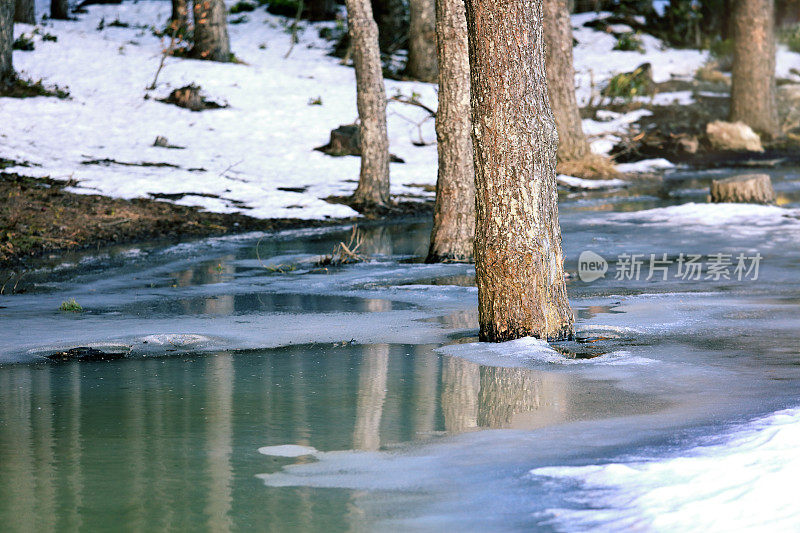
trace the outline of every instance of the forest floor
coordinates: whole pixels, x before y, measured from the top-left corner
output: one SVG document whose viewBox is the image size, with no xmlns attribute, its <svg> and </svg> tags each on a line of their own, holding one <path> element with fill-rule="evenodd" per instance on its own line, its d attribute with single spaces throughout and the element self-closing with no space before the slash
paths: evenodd
<svg viewBox="0 0 800 533">
<path fill-rule="evenodd" d="M 157 34 L 171 13 L 169 1 L 92 5 L 70 21 L 45 21 L 36 26 L 15 24 L 15 37 L 29 40 L 32 50 L 14 52 L 15 69 L 33 88 L 59 97 L 0 98 L 0 189 L 4 198 L 14 198 L 0 207 L 0 261 L 60 249 L 175 235 L 195 236 L 240 231 L 341 223 L 362 216 L 343 201 L 353 192 L 358 178 L 359 157 L 333 157 L 314 150 L 328 141 L 331 129 L 356 120 L 354 70 L 329 54 L 344 28 L 342 22 L 299 23 L 292 47 L 292 20 L 267 13 L 262 9 L 228 19 L 232 46 L 238 62 L 223 64 L 162 55 L 169 43 Z M 714 60 L 707 51 L 672 49 L 651 35 L 641 34 L 639 51 L 617 50 L 618 37 L 632 31 L 631 25 L 603 23 L 604 14 L 586 13 L 573 16 L 577 97 L 585 111 L 583 126 L 594 153 L 614 155 L 622 180 L 656 175 L 679 164 L 707 164 L 708 154 L 703 138 L 705 122 L 725 116 L 730 75 L 716 72 L 714 81 L 699 81 L 696 74 Z M 433 116 L 412 101 L 436 109 L 436 85 L 387 77 L 389 149 L 404 161 L 391 163 L 391 189 L 399 210 L 366 215 L 389 217 L 429 211 L 435 192 L 437 157 Z M 602 94 L 614 76 L 630 72 L 648 63 L 655 93 L 622 100 Z M 221 105 L 198 113 L 162 102 L 172 91 L 188 85 L 199 85 L 205 98 Z M 800 55 L 781 48 L 778 54 L 778 78 L 800 88 Z M 568 188 L 597 188 L 576 172 L 558 178 Z M 698 154 L 682 153 L 687 141 L 699 145 Z M 389 59 L 387 70 L 404 62 L 400 55 Z M 47 12 L 48 2 L 37 0 L 38 12 Z M 781 159 L 769 150 L 757 158 Z M 131 218 L 103 215 L 108 210 Z M 740 156 L 723 154 L 727 162 Z"/>
</svg>

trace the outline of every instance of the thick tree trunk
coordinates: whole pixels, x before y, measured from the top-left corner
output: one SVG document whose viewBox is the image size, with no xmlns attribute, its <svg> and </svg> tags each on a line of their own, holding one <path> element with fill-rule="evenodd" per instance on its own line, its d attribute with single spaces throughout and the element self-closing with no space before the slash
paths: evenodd
<svg viewBox="0 0 800 533">
<path fill-rule="evenodd" d="M 388 139 L 386 117 L 386 99 L 378 41 L 378 32 L 369 0 L 346 0 L 349 33 L 352 44 L 357 90 L 357 105 L 360 122 L 360 129 L 362 152 L 359 184 L 352 198 L 353 204 L 364 205 L 385 205 L 390 199 Z"/>
<path fill-rule="evenodd" d="M 437 72 L 436 15 L 435 0 L 410 0 L 409 5 L 409 26 L 408 61 L 406 67 L 406 74 L 412 77 L 423 81 L 434 82 L 437 78 Z"/>
<path fill-rule="evenodd" d="M 51 0 L 51 11 L 50 18 L 54 19 L 65 20 L 69 20 L 69 0 Z"/>
<path fill-rule="evenodd" d="M 780 134 L 777 114 L 775 76 L 776 56 L 773 15 L 774 11 L 773 0 L 734 0 L 733 5 L 733 14 L 732 18 L 734 45 L 734 59 L 732 75 L 731 106 L 730 122 L 742 121 L 764 137 L 775 138 Z"/>
<path fill-rule="evenodd" d="M 188 11 L 187 0 L 172 0 L 172 11 L 170 19 L 170 31 L 180 31 L 188 26 Z"/>
<path fill-rule="evenodd" d="M 439 71 L 439 102 L 436 119 L 438 158 L 438 174 L 433 228 L 427 262 L 473 260 L 475 225 L 475 181 L 470 113 L 469 58 L 465 9 L 463 0 L 436 0 L 436 22 Z"/>
<path fill-rule="evenodd" d="M 14 81 L 15 77 L 12 61 L 13 29 L 14 3 L 10 0 L 0 0 L 0 90 L 8 86 Z"/>
<path fill-rule="evenodd" d="M 573 44 L 572 29 L 567 0 L 543 0 L 544 16 L 544 30 L 546 46 L 546 65 L 550 104 L 554 115 L 559 138 L 557 155 L 560 161 L 580 160 L 589 153 L 589 147 L 583 132 L 581 119 L 575 93 L 575 74 L 573 64 Z"/>
<path fill-rule="evenodd" d="M 35 4 L 34 0 L 16 0 L 15 5 L 14 21 L 16 22 L 28 24 L 36 24 L 35 8 Z"/>
<path fill-rule="evenodd" d="M 190 55 L 195 58 L 223 62 L 230 62 L 232 57 L 227 27 L 227 11 L 224 0 L 195 0 L 193 8 L 194 13 L 194 43 Z"/>
<path fill-rule="evenodd" d="M 573 336 L 573 315 L 567 298 L 557 205 L 556 170 L 557 134 L 547 92 L 542 21 L 542 0 L 466 0 L 469 44 L 474 149 L 475 153 L 477 218 L 475 252 L 479 305 L 480 340 L 498 342 L 529 336 L 551 339 Z"/>
<path fill-rule="evenodd" d="M 373 0 L 371 4 L 374 12 L 374 19 L 377 23 L 379 32 L 379 40 L 380 50 L 385 53 L 389 54 L 393 53 L 407 44 L 408 26 L 408 20 L 406 7 L 403 0 Z"/>
</svg>

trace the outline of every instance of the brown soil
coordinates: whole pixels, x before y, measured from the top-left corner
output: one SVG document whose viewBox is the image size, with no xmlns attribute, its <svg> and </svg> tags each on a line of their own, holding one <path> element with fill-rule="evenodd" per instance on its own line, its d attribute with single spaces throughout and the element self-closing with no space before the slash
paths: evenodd
<svg viewBox="0 0 800 533">
<path fill-rule="evenodd" d="M 106 245 L 164 238 L 209 236 L 257 230 L 268 231 L 301 227 L 333 225 L 343 220 L 315 221 L 292 219 L 262 220 L 238 214 L 221 214 L 205 212 L 193 207 L 178 206 L 167 202 L 144 199 L 124 200 L 95 195 L 74 194 L 63 189 L 71 183 L 45 179 L 38 179 L 0 172 L 0 268 L 23 262 L 28 258 L 46 253 Z"/>
<path fill-rule="evenodd" d="M 121 200 L 98 195 L 74 194 L 63 189 L 76 183 L 42 178 L 31 178 L 0 171 L 0 270 L 21 263 L 31 258 L 49 253 L 150 240 L 211 236 L 252 231 L 273 231 L 306 227 L 319 227 L 351 222 L 357 219 L 304 220 L 300 219 L 259 219 L 240 214 L 222 214 L 206 212 L 194 207 L 181 206 L 155 199 Z M 432 201 L 400 201 L 387 208 L 360 210 L 366 219 L 402 218 L 432 213 Z M 159 195 L 160 199 L 175 200 L 183 195 Z M 330 198 L 331 202 L 349 204 L 348 198 Z M 19 164 L 0 159 L 0 168 Z"/>
</svg>

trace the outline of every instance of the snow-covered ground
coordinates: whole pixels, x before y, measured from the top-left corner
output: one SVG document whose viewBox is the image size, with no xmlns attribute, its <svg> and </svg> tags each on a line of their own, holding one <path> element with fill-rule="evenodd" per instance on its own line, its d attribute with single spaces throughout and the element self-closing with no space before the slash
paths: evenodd
<svg viewBox="0 0 800 533">
<path fill-rule="evenodd" d="M 356 120 L 354 71 L 326 54 L 331 44 L 318 37 L 319 28 L 334 23 L 304 24 L 299 43 L 286 59 L 290 39 L 284 18 L 267 14 L 261 9 L 246 15 L 248 22 L 229 25 L 233 51 L 243 64 L 223 64 L 168 57 L 155 91 L 147 91 L 159 64 L 163 44 L 147 27 L 163 27 L 171 9 L 168 1 L 145 1 L 92 7 L 75 22 L 47 21 L 44 30 L 58 37 L 58 42 L 45 42 L 37 35 L 35 52 L 14 52 L 15 68 L 25 77 L 70 89 L 71 98 L 0 99 L 0 157 L 29 162 L 34 166 L 7 169 L 22 174 L 76 180 L 75 192 L 96 193 L 123 198 L 146 197 L 153 194 L 184 195 L 173 201 L 218 212 L 241 212 L 257 217 L 315 219 L 356 215 L 349 207 L 324 201 L 327 196 L 352 194 L 358 178 L 358 157 L 333 158 L 312 149 L 328 142 L 330 129 Z M 612 51 L 614 37 L 581 26 L 592 14 L 573 17 L 577 42 L 575 58 L 579 99 L 588 99 L 591 76 L 599 87 L 612 75 L 651 61 L 658 82 L 673 76 L 688 76 L 707 59 L 704 52 L 666 49 L 657 40 L 643 36 L 646 53 Z M 406 162 L 391 164 L 392 194 L 412 199 L 432 196 L 424 187 L 435 184 L 437 161 L 433 120 L 423 122 L 425 111 L 393 101 L 389 105 L 390 150 Z M 229 103 L 228 108 L 197 113 L 155 101 L 174 89 L 191 83 L 199 84 L 210 99 Z M 586 120 L 584 126 L 597 153 L 609 152 L 619 131 L 625 131 L 643 112 L 611 116 L 608 122 Z M 430 84 L 386 80 L 387 93 L 418 94 L 427 105 L 436 107 L 436 87 Z M 167 163 L 174 166 L 135 166 L 116 164 L 85 164 L 89 161 L 106 159 L 124 163 Z M 153 147 L 156 136 L 164 136 L 184 150 Z M 17 24 L 14 35 L 31 32 L 32 26 Z M 115 20 L 132 25 L 128 28 L 108 27 Z M 778 65 L 791 64 L 784 51 Z M 39 13 L 47 12 L 47 2 L 39 2 Z M 789 57 L 798 65 L 800 56 Z M 106 28 L 97 29 L 102 19 Z M 317 98 L 322 105 L 310 105 Z"/>
</svg>

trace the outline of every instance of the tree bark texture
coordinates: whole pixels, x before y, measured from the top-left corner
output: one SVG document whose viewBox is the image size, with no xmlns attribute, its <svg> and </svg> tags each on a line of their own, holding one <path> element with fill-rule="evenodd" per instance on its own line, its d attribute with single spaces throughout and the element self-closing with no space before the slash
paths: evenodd
<svg viewBox="0 0 800 533">
<path fill-rule="evenodd" d="M 471 132 L 468 37 L 467 33 L 465 9 L 463 0 L 436 0 L 436 19 L 438 62 L 439 101 L 436 120 L 438 159 L 438 173 L 433 227 L 427 262 L 453 261 L 466 262 L 473 260 L 475 227 L 475 176 Z"/>
<path fill-rule="evenodd" d="M 195 58 L 223 62 L 230 62 L 232 57 L 227 27 L 227 10 L 223 0 L 195 0 L 193 8 L 194 16 L 194 43 L 190 55 Z"/>
<path fill-rule="evenodd" d="M 735 176 L 718 180 L 712 180 L 710 191 L 711 201 L 715 203 L 743 203 L 774 204 L 776 199 L 770 176 L 766 174 L 748 174 Z"/>
<path fill-rule="evenodd" d="M 403 0 L 372 0 L 371 5 L 374 11 L 374 19 L 378 25 L 380 50 L 385 53 L 390 54 L 407 45 L 408 27 L 408 20 L 406 4 Z"/>
<path fill-rule="evenodd" d="M 567 299 L 557 206 L 556 169 L 557 134 L 547 92 L 544 50 L 542 0 L 466 0 L 471 80 L 471 93 L 476 181 L 476 235 L 475 244 L 476 278 L 479 295 L 480 340 L 498 342 L 528 336 L 551 339 L 572 338 L 574 318 Z"/>
<path fill-rule="evenodd" d="M 36 24 L 35 8 L 35 4 L 34 0 L 16 0 L 15 5 L 14 21 L 16 22 L 28 24 Z"/>
<path fill-rule="evenodd" d="M 575 75 L 573 63 L 573 42 L 572 29 L 567 0 L 543 0 L 544 17 L 544 29 L 546 48 L 546 59 L 547 79 L 551 106 L 555 119 L 559 140 L 557 155 L 560 161 L 580 160 L 589 153 L 589 147 L 582 129 L 582 123 L 575 92 Z"/>
<path fill-rule="evenodd" d="M 0 0 L 0 89 L 8 86 L 14 81 L 15 77 L 12 60 L 13 30 L 13 19 L 15 6 L 13 0 Z"/>
<path fill-rule="evenodd" d="M 67 20 L 69 19 L 69 0 L 51 0 L 51 12 L 50 16 L 52 19 Z"/>
<path fill-rule="evenodd" d="M 436 24 L 436 13 L 435 0 L 409 0 L 409 28 L 408 61 L 406 67 L 406 74 L 416 79 L 434 83 L 437 79 L 438 67 L 437 63 Z"/>
<path fill-rule="evenodd" d="M 733 14 L 732 18 L 734 45 L 734 58 L 732 74 L 731 105 L 730 122 L 742 121 L 764 137 L 773 138 L 779 136 L 779 128 L 777 112 L 775 77 L 776 55 L 773 14 L 774 10 L 773 0 L 734 0 L 733 5 Z"/>
<path fill-rule="evenodd" d="M 389 202 L 390 197 L 388 140 L 386 114 L 386 99 L 378 41 L 378 32 L 369 0 L 346 0 L 349 33 L 353 47 L 353 53 L 357 90 L 357 105 L 360 122 L 360 129 L 362 152 L 359 184 L 352 198 L 353 203 L 361 205 L 383 205 Z"/>
</svg>

